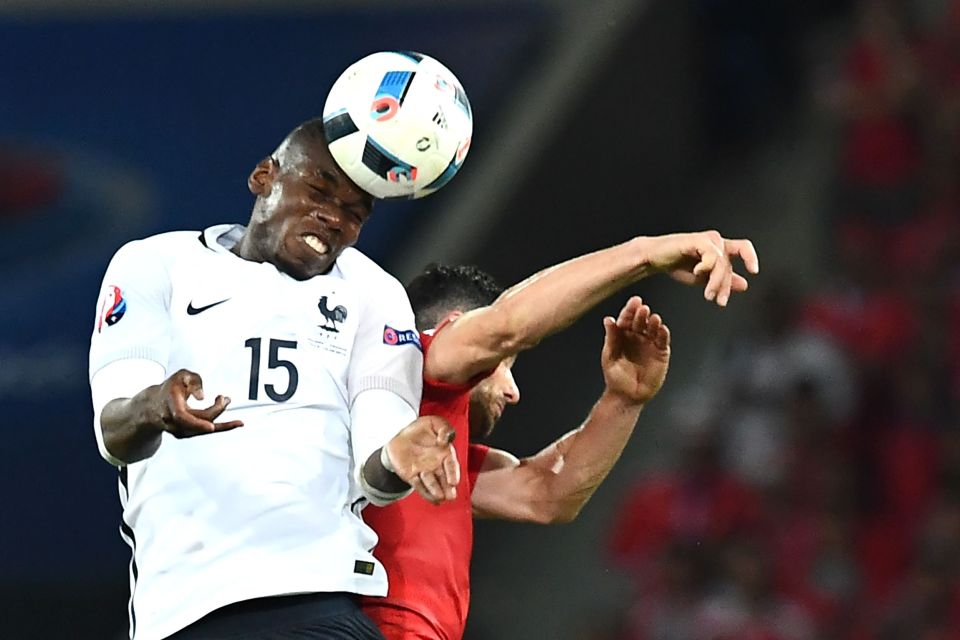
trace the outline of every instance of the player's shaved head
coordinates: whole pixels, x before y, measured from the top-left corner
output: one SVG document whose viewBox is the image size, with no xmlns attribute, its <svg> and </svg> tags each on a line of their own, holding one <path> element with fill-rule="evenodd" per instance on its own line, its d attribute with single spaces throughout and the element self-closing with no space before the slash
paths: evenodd
<svg viewBox="0 0 960 640">
<path fill-rule="evenodd" d="M 314 118 L 300 124 L 286 136 L 271 156 L 278 164 L 281 170 L 300 165 L 306 159 L 315 157 L 318 153 L 325 156 L 330 156 L 324 130 L 322 118 Z"/>
<path fill-rule="evenodd" d="M 287 135 L 273 153 L 259 162 L 248 178 L 248 187 L 256 199 L 246 232 L 234 248 L 234 252 L 248 260 L 271 263 L 295 278 L 303 280 L 328 272 L 342 251 L 355 243 L 372 207 L 372 197 L 357 186 L 342 172 L 329 151 L 321 119 L 315 118 L 302 123 Z"/>
<path fill-rule="evenodd" d="M 476 267 L 467 265 L 450 266 L 435 264 L 430 264 L 407 285 L 407 293 L 414 312 L 417 329 L 423 331 L 433 328 L 446 316 L 453 311 L 467 311 L 492 304 L 503 291 L 503 287 L 498 284 L 492 276 Z"/>
</svg>

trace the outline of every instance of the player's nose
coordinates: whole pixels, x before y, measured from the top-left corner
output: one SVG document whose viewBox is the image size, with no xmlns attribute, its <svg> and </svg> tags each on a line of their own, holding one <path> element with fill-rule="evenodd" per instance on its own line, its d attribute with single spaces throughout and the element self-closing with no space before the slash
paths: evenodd
<svg viewBox="0 0 960 640">
<path fill-rule="evenodd" d="M 507 404 L 516 405 L 520 399 L 520 391 L 511 370 L 507 369 L 504 374 L 503 396 Z"/>
<path fill-rule="evenodd" d="M 318 209 L 315 215 L 322 220 L 327 227 L 333 231 L 341 231 L 345 215 L 341 207 L 335 207 L 325 206 Z"/>
</svg>

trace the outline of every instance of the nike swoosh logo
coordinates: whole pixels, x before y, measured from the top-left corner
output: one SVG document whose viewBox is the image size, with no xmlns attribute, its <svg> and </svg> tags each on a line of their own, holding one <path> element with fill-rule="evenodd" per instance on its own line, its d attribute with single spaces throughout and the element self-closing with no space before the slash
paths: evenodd
<svg viewBox="0 0 960 640">
<path fill-rule="evenodd" d="M 196 315 L 214 307 L 224 303 L 230 300 L 229 298 L 200 307 L 193 307 L 192 301 L 188 304 L 187 311 L 188 315 Z"/>
</svg>

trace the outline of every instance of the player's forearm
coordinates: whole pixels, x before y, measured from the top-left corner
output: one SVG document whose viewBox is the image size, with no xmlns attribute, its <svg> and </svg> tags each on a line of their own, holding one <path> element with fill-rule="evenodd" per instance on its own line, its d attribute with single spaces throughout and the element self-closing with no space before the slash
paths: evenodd
<svg viewBox="0 0 960 640">
<path fill-rule="evenodd" d="M 101 411 L 99 424 L 103 438 L 104 447 L 111 456 L 127 464 L 150 458 L 160 446 L 164 426 L 155 419 L 158 414 L 154 406 L 156 402 L 155 396 L 159 386 L 147 388 L 132 398 L 119 398 L 108 402 Z"/>
<path fill-rule="evenodd" d="M 361 471 L 361 479 L 367 494 L 373 503 L 381 506 L 395 501 L 411 493 L 411 486 L 403 480 L 392 470 L 384 464 L 385 458 L 382 447 L 372 453 L 365 462 Z"/>
<path fill-rule="evenodd" d="M 632 434 L 644 405 L 626 399 L 610 392 L 605 392 L 598 401 L 581 427 L 565 436 L 536 455 L 530 462 L 548 470 L 553 474 L 549 481 L 542 486 L 547 495 L 537 501 L 549 510 L 544 519 L 548 522 L 569 522 L 575 518 L 608 474 L 621 455 Z"/>
<path fill-rule="evenodd" d="M 505 325 L 503 332 L 508 338 L 505 342 L 507 352 L 500 357 L 507 357 L 536 345 L 540 340 L 567 327 L 589 310 L 621 289 L 653 273 L 656 269 L 650 264 L 648 248 L 652 238 L 639 237 L 618 245 L 576 258 L 539 272 L 507 290 L 492 305 Z"/>
</svg>

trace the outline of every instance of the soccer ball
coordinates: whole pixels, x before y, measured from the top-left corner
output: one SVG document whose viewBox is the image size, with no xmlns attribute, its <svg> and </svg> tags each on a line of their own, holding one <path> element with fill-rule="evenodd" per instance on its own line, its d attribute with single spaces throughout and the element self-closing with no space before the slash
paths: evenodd
<svg viewBox="0 0 960 640">
<path fill-rule="evenodd" d="M 472 112 L 467 96 L 457 78 L 437 60 L 418 52 L 375 52 L 350 65 L 334 83 L 328 95 L 323 112 L 324 129 L 331 154 L 342 170 L 360 187 L 376 198 L 387 199 L 420 198 L 436 191 L 450 181 L 460 168 L 469 149 L 472 132 Z"/>
</svg>

